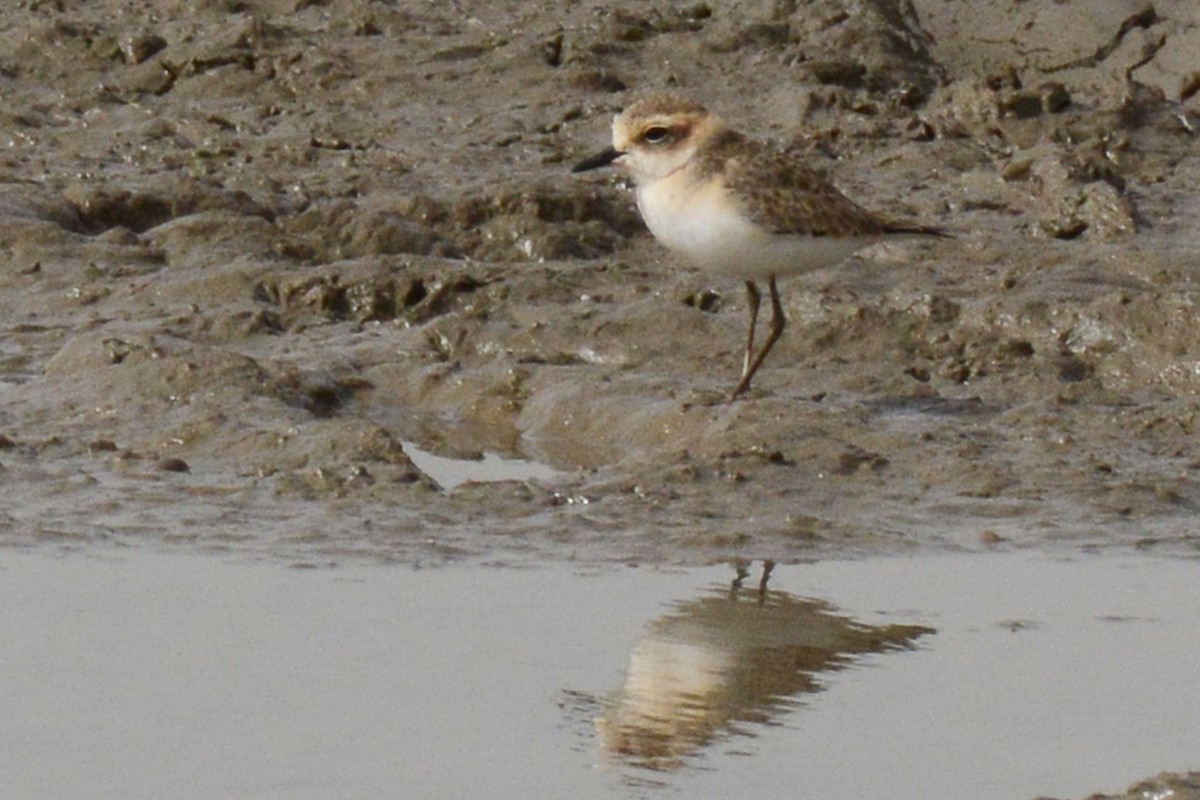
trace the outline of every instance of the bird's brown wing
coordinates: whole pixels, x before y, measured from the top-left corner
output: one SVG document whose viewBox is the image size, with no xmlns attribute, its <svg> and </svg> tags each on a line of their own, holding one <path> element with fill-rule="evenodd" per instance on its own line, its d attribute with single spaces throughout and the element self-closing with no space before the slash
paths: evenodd
<svg viewBox="0 0 1200 800">
<path fill-rule="evenodd" d="M 820 174 L 804 165 L 794 157 L 730 132 L 709 151 L 722 164 L 727 188 L 756 223 L 773 233 L 833 237 L 872 236 L 887 233 L 903 233 L 945 235 L 939 230 L 918 225 L 892 221 L 865 209 L 849 199 Z"/>
</svg>

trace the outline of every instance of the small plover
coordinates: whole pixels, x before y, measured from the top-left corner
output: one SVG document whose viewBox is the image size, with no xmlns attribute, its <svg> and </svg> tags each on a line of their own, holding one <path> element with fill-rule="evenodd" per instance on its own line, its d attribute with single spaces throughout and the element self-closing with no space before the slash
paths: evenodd
<svg viewBox="0 0 1200 800">
<path fill-rule="evenodd" d="M 858 206 L 817 173 L 790 156 L 742 135 L 701 105 L 670 94 L 642 99 L 614 118 L 612 146 L 574 166 L 574 173 L 614 165 L 634 179 L 638 208 L 649 229 L 659 241 L 706 271 L 744 279 L 751 318 L 741 376 L 730 399 L 744 392 L 787 324 L 777 288 L 777 277 L 804 273 L 836 265 L 863 248 L 891 235 L 948 236 L 941 229 L 891 220 Z M 753 349 L 761 294 L 756 281 L 767 281 L 772 312 L 768 334 L 759 351 Z"/>
</svg>

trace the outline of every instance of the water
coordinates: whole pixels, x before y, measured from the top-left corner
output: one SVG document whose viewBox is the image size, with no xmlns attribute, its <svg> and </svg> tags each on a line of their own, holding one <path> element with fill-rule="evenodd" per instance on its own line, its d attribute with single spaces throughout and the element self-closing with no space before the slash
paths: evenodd
<svg viewBox="0 0 1200 800">
<path fill-rule="evenodd" d="M 1160 770 L 1196 768 L 1200 759 L 1200 683 L 1195 677 L 1200 608 L 1197 562 L 1138 557 L 997 554 L 866 560 L 777 567 L 766 592 L 780 618 L 755 630 L 756 575 L 735 593 L 732 567 L 672 571 L 554 564 L 539 568 L 357 566 L 312 571 L 208 556 L 112 550 L 59 555 L 0 549 L 0 796 L 14 800 L 152 798 L 420 798 L 850 796 L 930 799 L 1064 797 L 1117 789 Z M 607 751 L 595 720 L 616 721 L 636 696 L 667 698 L 651 717 L 670 720 L 672 691 L 708 726 L 667 762 Z M 834 661 L 796 661 L 801 677 L 750 690 L 765 652 L 800 653 L 821 625 L 832 626 Z M 912 649 L 847 648 L 837 637 L 868 625 L 884 631 L 909 631 Z M 792 637 L 773 652 L 776 636 Z"/>
</svg>

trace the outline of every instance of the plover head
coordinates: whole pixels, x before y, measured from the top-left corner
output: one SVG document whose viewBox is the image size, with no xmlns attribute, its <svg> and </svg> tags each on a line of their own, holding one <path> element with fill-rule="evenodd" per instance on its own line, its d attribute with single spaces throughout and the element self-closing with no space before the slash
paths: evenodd
<svg viewBox="0 0 1200 800">
<path fill-rule="evenodd" d="M 724 128 L 722 121 L 702 106 L 674 95 L 659 95 L 646 98 L 635 103 L 613 119 L 613 146 L 577 164 L 573 171 L 580 172 L 610 165 L 616 166 L 640 184 L 652 182 L 668 176 L 688 163 L 702 144 Z"/>
</svg>

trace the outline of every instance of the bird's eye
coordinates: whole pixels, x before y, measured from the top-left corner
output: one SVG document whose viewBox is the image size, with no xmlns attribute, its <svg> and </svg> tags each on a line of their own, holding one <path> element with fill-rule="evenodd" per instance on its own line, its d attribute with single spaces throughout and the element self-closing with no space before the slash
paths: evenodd
<svg viewBox="0 0 1200 800">
<path fill-rule="evenodd" d="M 670 133 L 668 128 L 660 126 L 656 126 L 647 129 L 642 136 L 643 141 L 649 144 L 656 144 L 664 142 L 668 137 Z"/>
</svg>

